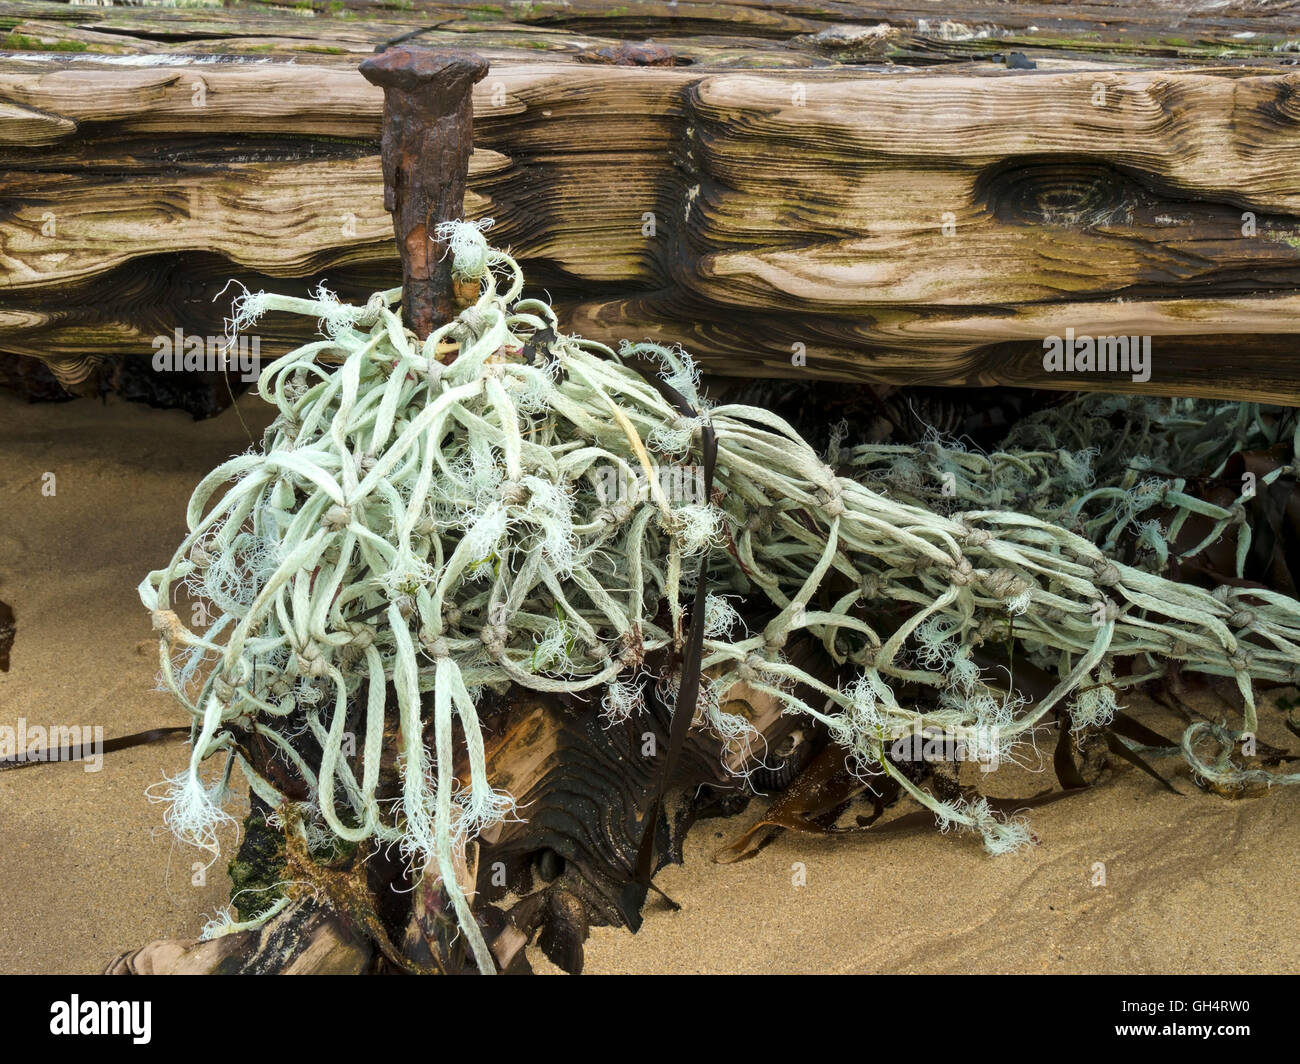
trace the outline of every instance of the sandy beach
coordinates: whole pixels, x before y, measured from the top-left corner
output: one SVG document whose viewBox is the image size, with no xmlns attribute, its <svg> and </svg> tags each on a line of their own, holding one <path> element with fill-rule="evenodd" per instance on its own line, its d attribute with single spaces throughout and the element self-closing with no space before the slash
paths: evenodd
<svg viewBox="0 0 1300 1064">
<path fill-rule="evenodd" d="M 993 859 L 973 840 L 924 831 L 902 835 L 825 838 L 785 834 L 751 861 L 721 866 L 711 856 L 761 814 L 761 801 L 740 818 L 700 822 L 687 840 L 685 866 L 665 869 L 655 882 L 684 907 L 677 914 L 652 901 L 641 933 L 596 928 L 586 948 L 589 972 L 1300 972 L 1300 899 L 1295 891 L 1300 790 L 1280 788 L 1235 802 L 1202 793 L 1180 772 L 1175 797 L 1134 769 L 1122 765 L 1090 792 L 1028 813 L 1039 844 L 1027 852 Z M 167 695 L 154 690 L 158 647 L 135 589 L 145 573 L 165 562 L 183 534 L 185 503 L 196 482 L 218 462 L 249 447 L 249 436 L 233 410 L 207 421 L 117 401 L 31 406 L 0 392 L 0 597 L 14 608 L 18 628 L 10 672 L 0 675 L 0 725 L 101 725 L 106 738 L 188 721 Z M 175 740 L 106 755 L 100 772 L 67 763 L 0 772 L 0 973 L 95 972 L 120 952 L 160 937 L 191 937 L 227 898 L 226 855 L 204 871 L 205 855 L 174 845 L 145 789 L 184 766 L 188 747 Z M 1052 775 L 1015 769 L 999 775 L 994 793 L 1024 795 L 1050 787 Z M 1296 746 L 1270 702 L 1262 711 L 1261 737 L 1282 746 Z M 254 396 L 239 403 L 254 437 L 270 417 Z M 538 970 L 552 970 L 536 949 L 531 952 Z M 42 494 L 48 473 L 54 473 L 54 495 Z"/>
</svg>

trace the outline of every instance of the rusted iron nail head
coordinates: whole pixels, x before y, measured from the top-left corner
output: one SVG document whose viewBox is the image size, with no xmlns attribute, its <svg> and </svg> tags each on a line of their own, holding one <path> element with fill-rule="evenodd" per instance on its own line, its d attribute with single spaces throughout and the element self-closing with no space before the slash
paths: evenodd
<svg viewBox="0 0 1300 1064">
<path fill-rule="evenodd" d="M 486 74 L 489 66 L 486 60 L 476 54 L 449 50 L 434 50 L 416 47 L 393 47 L 360 63 L 360 71 L 371 83 L 381 87 L 410 92 L 425 86 L 436 88 L 442 93 L 455 94 L 482 79 Z"/>
</svg>

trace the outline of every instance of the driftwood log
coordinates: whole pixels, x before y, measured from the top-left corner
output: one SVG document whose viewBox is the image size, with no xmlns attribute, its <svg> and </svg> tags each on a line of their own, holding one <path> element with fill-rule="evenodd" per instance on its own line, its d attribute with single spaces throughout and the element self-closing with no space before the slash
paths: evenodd
<svg viewBox="0 0 1300 1064">
<path fill-rule="evenodd" d="M 554 963 L 571 972 L 582 971 L 584 944 L 590 925 L 640 926 L 643 895 L 631 888 L 638 846 L 668 748 L 668 717 L 653 711 L 613 728 L 602 720 L 598 705 L 542 698 L 519 692 L 484 716 L 492 730 L 486 760 L 493 783 L 517 797 L 522 819 L 498 826 L 480 840 L 467 874 L 474 904 L 502 971 L 529 972 L 524 946 L 534 941 Z M 118 956 L 108 967 L 108 974 L 323 974 L 466 970 L 432 884 L 415 891 L 396 863 L 382 852 L 355 854 L 347 865 L 329 869 L 291 864 L 288 876 L 300 875 L 303 888 L 290 907 L 257 931 L 238 932 L 207 941 L 161 940 Z M 743 767 L 739 749 L 725 750 L 707 734 L 695 732 L 676 765 L 666 805 L 656 824 L 658 865 L 680 860 L 685 831 L 700 816 L 737 811 L 753 789 L 731 771 Z M 726 712 L 746 715 L 761 738 L 754 741 L 767 766 L 756 777 L 757 785 L 785 784 L 826 740 L 806 723 L 782 714 L 774 700 L 738 684 L 726 701 Z"/>
<path fill-rule="evenodd" d="M 493 64 L 472 94 L 476 134 L 465 214 L 498 219 L 494 235 L 556 301 L 565 328 L 599 339 L 652 337 L 683 342 L 715 372 L 931 384 L 998 383 L 1295 401 L 1300 394 L 1300 105 L 1296 3 L 1226 2 L 963 5 L 957 8 L 805 2 L 529 2 L 501 6 L 347 0 L 280 6 L 117 7 L 13 0 L 1 4 L 0 137 L 0 359 L 36 355 L 73 383 L 113 360 L 150 358 L 154 336 L 221 336 L 229 298 L 213 300 L 232 276 L 250 286 L 300 294 L 322 281 L 350 298 L 391 285 L 398 274 L 378 162 L 382 93 L 355 70 L 359 57 L 402 35 L 425 46 L 473 47 Z M 1153 337 L 1152 378 L 1043 371 L 1043 338 L 1066 332 Z M 269 318 L 259 333 L 264 358 L 306 338 Z"/>
</svg>

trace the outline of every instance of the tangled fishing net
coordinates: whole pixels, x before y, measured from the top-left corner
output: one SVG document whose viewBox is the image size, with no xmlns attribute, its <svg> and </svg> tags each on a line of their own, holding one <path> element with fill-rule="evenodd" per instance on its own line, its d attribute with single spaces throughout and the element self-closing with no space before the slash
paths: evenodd
<svg viewBox="0 0 1300 1064">
<path fill-rule="evenodd" d="M 1191 587 L 1115 560 L 1110 532 L 1119 519 L 1142 521 L 1143 499 L 1088 496 L 1094 458 L 1066 439 L 991 458 L 938 447 L 845 450 L 842 476 L 779 417 L 758 407 L 707 404 L 688 356 L 657 344 L 625 344 L 621 350 L 557 333 L 554 311 L 539 299 L 523 299 L 520 267 L 467 223 L 450 232 L 456 275 L 481 282 L 480 299 L 421 343 L 399 321 L 396 289 L 351 307 L 320 289 L 312 300 L 254 293 L 238 301 L 236 329 L 273 310 L 319 319 L 322 336 L 264 369 L 257 389 L 279 412 L 260 449 L 231 459 L 202 480 L 187 507 L 189 533 L 168 565 L 148 576 L 139 589 L 161 635 L 161 681 L 195 718 L 190 766 L 167 785 L 168 822 L 178 835 L 215 853 L 233 768 L 273 810 L 300 807 L 292 823 L 338 841 L 399 845 L 416 868 L 435 867 L 481 969 L 494 967 L 454 870 L 468 840 L 514 811 L 512 797 L 491 786 L 477 710 L 485 689 L 585 694 L 614 721 L 642 712 L 650 683 L 670 709 L 681 676 L 650 676 L 646 656 L 682 647 L 694 588 L 708 580 L 699 723 L 729 743 L 746 743 L 750 723 L 723 711 L 727 689 L 740 680 L 825 725 L 863 773 L 890 776 L 946 828 L 978 832 L 994 854 L 1016 849 L 1030 838 L 1022 821 L 998 817 L 983 801 L 944 800 L 903 774 L 884 752 L 889 736 L 931 726 L 984 733 L 1004 757 L 1064 704 L 1077 722 L 1105 722 L 1125 689 L 1159 674 L 1171 658 L 1188 670 L 1234 678 L 1245 706 L 1239 728 L 1194 722 L 1182 739 L 1183 755 L 1204 778 L 1235 779 L 1234 744 L 1257 728 L 1253 681 L 1300 680 L 1300 603 L 1264 589 Z M 1007 676 L 976 664 L 974 649 L 1006 635 L 1056 678 L 1050 694 L 1029 702 Z M 269 743 L 308 785 L 309 801 L 294 804 L 248 761 L 241 736 Z M 717 436 L 713 497 L 677 490 L 661 471 L 700 463 L 706 424 Z M 384 803 L 376 796 L 389 712 L 400 735 L 400 800 Z M 820 644 L 843 678 L 830 684 L 793 664 L 786 652 L 797 635 Z M 180 587 L 211 605 L 211 625 L 187 627 L 170 607 Z M 678 403 L 631 367 L 649 359 Z M 360 751 L 345 754 L 350 713 L 360 716 Z M 208 786 L 199 765 L 224 752 L 224 771 Z M 923 468 L 929 461 L 954 474 L 952 494 Z M 304 733 L 321 749 L 319 761 L 302 756 Z M 1164 488 L 1164 505 L 1199 505 Z M 902 685 L 932 694 L 899 700 Z M 1118 658 L 1145 664 L 1121 674 Z"/>
<path fill-rule="evenodd" d="M 1140 396 L 1086 395 L 1019 421 L 998 450 L 987 454 L 932 430 L 920 446 L 864 445 L 839 451 L 840 437 L 835 436 L 833 453 L 865 483 L 896 498 L 949 515 L 972 509 L 1013 509 L 1074 530 L 1112 555 L 1118 551 L 1135 565 L 1158 573 L 1167 567 L 1173 552 L 1192 558 L 1230 532 L 1235 542 L 1234 576 L 1241 579 L 1253 536 L 1245 508 L 1249 500 L 1285 476 L 1295 477 L 1295 468 L 1282 463 L 1260 477 L 1227 475 L 1230 461 L 1240 452 L 1294 446 L 1300 441 L 1300 410 L 1191 399 L 1158 400 Z M 1197 479 L 1231 486 L 1221 505 L 1191 492 L 1187 470 L 1205 471 Z M 1206 519 L 1198 537 L 1174 547 L 1198 516 Z"/>
</svg>

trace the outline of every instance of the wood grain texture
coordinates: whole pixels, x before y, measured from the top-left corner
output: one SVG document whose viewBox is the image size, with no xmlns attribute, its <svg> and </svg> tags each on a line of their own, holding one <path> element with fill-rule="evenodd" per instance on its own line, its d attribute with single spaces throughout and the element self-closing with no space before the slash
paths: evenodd
<svg viewBox="0 0 1300 1064">
<path fill-rule="evenodd" d="M 625 725 L 611 726 L 601 720 L 596 703 L 564 705 L 552 698 L 515 691 L 489 730 L 485 753 L 492 785 L 511 791 L 519 802 L 520 817 L 493 826 L 477 841 L 459 872 L 503 971 L 530 971 L 523 947 L 534 939 L 562 968 L 581 971 L 584 940 L 591 925 L 641 926 L 641 900 L 626 897 L 646 814 L 664 769 L 669 718 L 661 709 L 647 711 Z M 473 967 L 436 891 L 423 877 L 414 886 L 385 846 L 326 866 L 260 867 L 274 881 L 284 877 L 312 885 L 259 930 L 232 933 L 206 942 L 160 940 L 117 956 L 104 974 L 362 974 L 379 970 L 468 971 Z M 718 799 L 742 809 L 750 792 L 733 772 L 743 766 L 738 751 L 724 752 L 719 741 L 702 728 L 691 734 L 671 780 L 672 812 L 658 822 L 658 865 L 680 860 L 685 831 L 701 810 L 724 811 Z M 815 730 L 785 714 L 779 701 L 739 684 L 728 692 L 723 711 L 745 716 L 766 741 L 769 765 L 788 765 L 791 778 L 813 752 Z M 390 763 L 384 773 L 394 801 L 401 788 Z M 806 643 L 794 651 L 802 664 L 813 667 Z M 391 923 L 405 925 L 405 936 L 392 935 Z M 790 751 L 784 758 L 771 752 L 783 743 Z M 456 774 L 463 779 L 469 765 L 461 762 Z"/>
<path fill-rule="evenodd" d="M 345 914 L 308 899 L 295 903 L 259 930 L 232 933 L 206 941 L 162 939 L 118 956 L 105 968 L 104 975 L 265 975 L 270 974 L 355 975 L 369 973 L 376 950 Z"/>
<path fill-rule="evenodd" d="M 566 328 L 600 339 L 655 337 L 682 342 L 715 371 L 911 383 L 998 383 L 1298 401 L 1296 315 L 1300 265 L 1300 106 L 1296 3 L 1177 3 L 1152 14 L 1133 4 L 965 6 L 944 23 L 924 7 L 789 3 L 538 3 L 476 8 L 415 2 L 408 10 L 356 1 L 302 7 L 95 7 L 17 0 L 0 4 L 0 31 L 33 23 L 110 37 L 132 53 L 0 56 L 0 355 L 36 355 L 74 375 L 87 357 L 147 357 L 158 334 L 220 335 L 230 304 L 226 281 L 302 295 L 319 283 L 355 299 L 399 277 L 378 162 L 382 94 L 355 71 L 359 56 L 380 41 L 426 27 L 419 44 L 472 46 L 494 64 L 473 92 L 475 135 L 465 215 L 497 219 L 493 239 L 519 256 L 532 287 L 553 297 Z M 1064 333 L 1151 336 L 1152 378 L 1043 371 L 1043 338 Z M 312 326 L 271 317 L 259 329 L 264 356 L 305 340 Z M 988 58 L 1027 47 L 1040 68 L 1014 71 Z M 273 43 L 262 52 L 233 55 L 231 41 Z M 347 38 L 343 53 L 297 49 Z M 623 40 L 658 35 L 653 48 L 619 48 Z"/>
<path fill-rule="evenodd" d="M 806 66 L 867 62 L 921 65 L 962 63 L 1017 49 L 1033 56 L 1148 61 L 1248 57 L 1295 49 L 1298 4 L 1293 0 L 1166 0 L 1156 6 L 1143 0 L 1096 0 L 1092 2 L 970 3 L 940 7 L 920 2 L 881 4 L 805 0 L 630 0 L 616 5 L 603 0 L 510 0 L 497 4 L 468 4 L 447 0 L 195 0 L 173 7 L 7 0 L 0 4 L 0 27 L 23 39 L 21 47 L 61 46 L 106 54 L 195 49 L 250 54 L 271 52 L 326 56 L 368 50 L 401 34 L 417 34 L 421 43 L 441 45 L 474 37 L 476 49 L 529 50 L 550 56 L 606 63 L 621 41 L 653 37 L 684 62 L 715 65 Z"/>
</svg>

